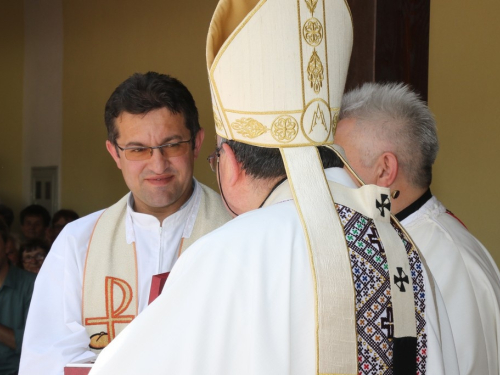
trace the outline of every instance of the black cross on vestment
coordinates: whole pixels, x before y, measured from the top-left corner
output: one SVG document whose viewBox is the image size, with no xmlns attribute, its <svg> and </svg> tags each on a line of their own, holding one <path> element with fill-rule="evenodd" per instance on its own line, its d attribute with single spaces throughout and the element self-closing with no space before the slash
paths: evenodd
<svg viewBox="0 0 500 375">
<path fill-rule="evenodd" d="M 378 202 L 380 201 L 376 200 L 376 208 L 379 209 L 380 212 L 382 217 L 385 217 L 385 209 L 389 210 L 390 212 L 391 204 L 388 194 L 381 194 L 381 201 L 383 202 Z"/>
<path fill-rule="evenodd" d="M 404 283 L 409 284 L 409 279 L 401 267 L 397 267 L 397 271 L 398 271 L 399 276 L 398 278 L 395 274 L 394 277 L 394 282 L 399 288 L 401 292 L 406 292 L 406 291 Z M 397 284 L 400 283 L 400 285 Z"/>
<path fill-rule="evenodd" d="M 387 337 L 391 339 L 392 338 L 393 338 L 394 325 L 393 320 L 393 312 L 392 307 L 388 306 L 386 310 L 386 317 L 381 318 L 381 329 L 386 330 L 387 330 Z"/>
</svg>

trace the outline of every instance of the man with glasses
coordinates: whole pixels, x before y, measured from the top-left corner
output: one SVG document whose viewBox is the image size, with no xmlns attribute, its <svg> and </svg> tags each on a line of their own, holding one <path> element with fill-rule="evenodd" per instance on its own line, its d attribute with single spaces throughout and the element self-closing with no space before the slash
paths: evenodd
<svg viewBox="0 0 500 375">
<path fill-rule="evenodd" d="M 205 133 L 200 127 L 195 102 L 186 87 L 175 78 L 152 72 L 144 74 L 135 74 L 118 86 L 106 104 L 105 119 L 108 135 L 106 148 L 122 172 L 124 180 L 131 192 L 110 208 L 87 216 L 68 224 L 56 240 L 38 278 L 28 321 L 20 370 L 25 374 L 62 374 L 64 366 L 68 363 L 87 359 L 98 353 L 122 331 L 148 304 L 154 286 L 159 276 L 170 271 L 182 251 L 198 238 L 221 225 L 230 218 L 223 206 L 220 196 L 193 178 L 194 160 L 198 157 Z"/>
</svg>

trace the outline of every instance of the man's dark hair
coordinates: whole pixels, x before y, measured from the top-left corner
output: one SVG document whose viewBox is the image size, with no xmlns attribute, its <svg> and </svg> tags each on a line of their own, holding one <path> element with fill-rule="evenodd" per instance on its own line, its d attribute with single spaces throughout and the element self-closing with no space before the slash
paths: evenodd
<svg viewBox="0 0 500 375">
<path fill-rule="evenodd" d="M 0 217 L 2 217 L 9 228 L 10 228 L 14 220 L 14 214 L 13 210 L 9 207 L 3 204 L 0 204 Z"/>
<path fill-rule="evenodd" d="M 105 122 L 107 129 L 108 139 L 112 144 L 116 145 L 116 140 L 119 136 L 115 121 L 123 112 L 127 112 L 131 114 L 146 114 L 151 111 L 162 108 L 166 108 L 173 114 L 183 114 L 186 127 L 190 132 L 194 149 L 195 141 L 195 137 L 200 129 L 198 117 L 198 112 L 193 97 L 186 87 L 178 80 L 170 76 L 153 72 L 149 72 L 145 74 L 139 73 L 135 73 L 116 88 L 108 100 L 105 107 Z"/>
<path fill-rule="evenodd" d="M 69 209 L 61 209 L 54 214 L 52 218 L 52 227 L 60 218 L 64 218 L 66 222 L 70 222 L 79 219 L 79 215 L 74 211 Z"/>
<path fill-rule="evenodd" d="M 20 247 L 19 253 L 22 260 L 23 253 L 28 252 L 30 252 L 36 250 L 37 248 L 41 248 L 45 253 L 46 254 L 48 254 L 50 250 L 50 246 L 45 240 L 39 239 L 32 239 L 22 244 Z"/>
<path fill-rule="evenodd" d="M 4 219 L 0 217 L 0 238 L 3 240 L 4 244 L 4 246 L 7 242 L 9 234 L 9 228 L 6 223 Z"/>
<path fill-rule="evenodd" d="M 242 164 L 242 168 L 251 176 L 257 179 L 281 178 L 286 176 L 286 171 L 279 148 L 267 148 L 255 146 L 227 139 L 226 143 L 230 146 L 234 153 L 237 161 Z M 343 168 L 343 163 L 333 151 L 326 147 L 318 147 L 320 155 L 324 168 L 337 167 Z"/>
<path fill-rule="evenodd" d="M 20 222 L 22 226 L 24 223 L 24 219 L 28 216 L 38 216 L 42 218 L 43 219 L 44 227 L 48 227 L 50 224 L 50 218 L 51 220 L 50 214 L 47 209 L 40 205 L 34 204 L 29 206 L 28 206 L 21 211 L 20 216 Z"/>
</svg>

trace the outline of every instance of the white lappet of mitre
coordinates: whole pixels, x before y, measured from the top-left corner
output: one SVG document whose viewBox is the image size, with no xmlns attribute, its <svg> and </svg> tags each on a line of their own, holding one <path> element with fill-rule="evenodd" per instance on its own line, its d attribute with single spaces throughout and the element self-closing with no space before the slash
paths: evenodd
<svg viewBox="0 0 500 375">
<path fill-rule="evenodd" d="M 337 213 L 316 146 L 332 144 L 348 69 L 353 37 L 352 21 L 349 9 L 344 0 L 220 0 L 211 22 L 207 42 L 207 61 L 216 131 L 221 137 L 256 146 L 280 149 L 296 206 L 302 222 L 311 262 L 311 269 L 315 290 L 317 374 L 357 374 L 357 346 L 354 290 L 351 267 L 344 231 Z M 398 294 L 397 288 L 391 292 L 394 309 L 395 337 L 415 337 L 414 302 L 411 293 Z M 383 243 L 388 243 L 387 254 L 390 272 L 399 264 L 408 275 L 410 271 L 405 249 L 390 225 L 390 215 L 384 215 L 382 210 L 377 226 Z M 376 198 L 380 196 L 380 188 L 369 186 L 359 189 L 361 193 L 347 193 L 354 209 L 367 213 L 367 206 L 374 210 Z"/>
<path fill-rule="evenodd" d="M 352 45 L 352 25 L 350 12 L 344 0 L 266 0 L 259 1 L 221 0 L 213 16 L 207 42 L 207 57 L 214 114 L 217 134 L 224 138 L 262 147 L 280 148 L 308 244 L 316 293 L 317 339 L 317 373 L 357 374 L 357 355 L 354 292 L 349 258 L 343 230 L 326 180 L 316 146 L 332 144 L 339 109 L 346 79 Z"/>
</svg>

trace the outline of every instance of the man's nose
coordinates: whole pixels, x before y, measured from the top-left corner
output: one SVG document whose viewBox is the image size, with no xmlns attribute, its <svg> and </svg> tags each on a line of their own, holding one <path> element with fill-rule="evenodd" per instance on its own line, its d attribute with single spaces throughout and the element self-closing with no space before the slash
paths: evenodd
<svg viewBox="0 0 500 375">
<path fill-rule="evenodd" d="M 153 149 L 153 151 L 151 157 L 149 161 L 149 165 L 151 170 L 156 173 L 159 174 L 163 173 L 169 164 L 170 163 L 169 158 L 163 155 L 163 151 L 160 149 Z"/>
</svg>

